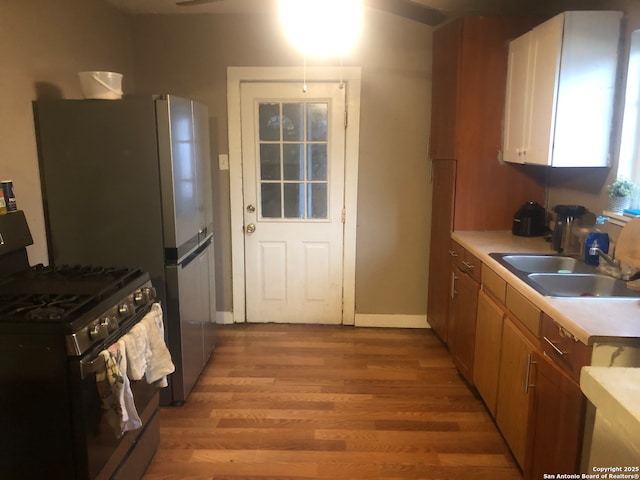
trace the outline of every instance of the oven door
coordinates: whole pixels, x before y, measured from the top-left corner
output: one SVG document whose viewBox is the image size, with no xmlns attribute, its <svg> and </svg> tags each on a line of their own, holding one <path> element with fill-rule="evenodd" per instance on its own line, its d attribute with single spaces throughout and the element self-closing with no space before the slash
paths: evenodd
<svg viewBox="0 0 640 480">
<path fill-rule="evenodd" d="M 71 396 L 79 402 L 74 408 L 74 428 L 77 440 L 76 449 L 79 469 L 77 478 L 84 479 L 140 478 L 157 449 L 159 442 L 159 433 L 158 412 L 159 406 L 157 385 L 147 383 L 144 377 L 138 381 L 130 381 L 136 410 L 142 421 L 142 428 L 129 431 L 118 437 L 109 422 L 100 397 L 95 373 L 85 373 L 98 368 L 104 368 L 104 363 L 100 357 L 100 352 L 114 343 L 142 318 L 142 313 L 105 342 L 80 359 L 76 360 L 77 365 L 72 368 L 77 383 L 73 388 L 77 390 L 77 395 Z"/>
</svg>

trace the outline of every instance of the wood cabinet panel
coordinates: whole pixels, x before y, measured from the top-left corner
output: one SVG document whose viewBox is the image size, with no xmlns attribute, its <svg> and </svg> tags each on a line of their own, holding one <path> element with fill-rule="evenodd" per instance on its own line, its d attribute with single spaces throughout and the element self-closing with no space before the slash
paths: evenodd
<svg viewBox="0 0 640 480">
<path fill-rule="evenodd" d="M 476 320 L 479 285 L 472 277 L 458 267 L 452 261 L 452 276 L 454 280 L 451 284 L 453 288 L 449 321 L 449 330 L 448 343 L 455 365 L 463 376 L 469 383 L 473 383 L 474 353 L 475 348 Z"/>
<path fill-rule="evenodd" d="M 577 340 L 570 332 L 560 326 L 550 317 L 543 313 L 542 319 L 541 338 L 541 344 L 543 352 L 551 359 L 563 368 L 566 373 L 576 382 L 579 382 L 581 367 L 591 364 L 592 347 L 586 345 Z"/>
<path fill-rule="evenodd" d="M 537 307 L 511 286 L 507 284 L 506 293 L 506 306 L 524 326 L 525 326 L 537 337 L 539 337 L 541 320 L 541 311 Z"/>
<path fill-rule="evenodd" d="M 432 175 L 432 222 L 429 264 L 427 319 L 429 324 L 443 341 L 447 343 L 447 323 L 449 300 L 450 277 L 449 256 L 450 235 L 452 226 L 453 196 L 456 163 L 452 160 L 439 160 L 433 162 Z"/>
<path fill-rule="evenodd" d="M 535 365 L 532 377 L 532 389 L 534 393 L 528 434 L 532 439 L 531 449 L 524 470 L 526 480 L 543 479 L 545 473 L 553 472 L 572 473 L 579 472 L 580 462 L 583 440 L 586 400 L 579 386 L 557 366 L 544 356 L 534 352 L 533 357 Z"/>
<path fill-rule="evenodd" d="M 503 324 L 502 345 L 496 414 L 496 422 L 511 449 L 516 460 L 520 466 L 524 468 L 527 451 L 527 431 L 531 398 L 529 384 L 531 362 L 535 347 L 518 329 L 510 318 L 506 317 Z"/>
<path fill-rule="evenodd" d="M 500 368 L 500 359 L 504 314 L 503 309 L 487 296 L 484 291 L 480 291 L 478 298 L 474 359 L 473 382 L 490 412 L 495 418 L 496 410 L 499 374 Z"/>
<path fill-rule="evenodd" d="M 485 264 L 482 264 L 482 270 L 481 281 L 484 289 L 490 292 L 500 302 L 504 305 L 506 301 L 506 281 Z"/>
</svg>

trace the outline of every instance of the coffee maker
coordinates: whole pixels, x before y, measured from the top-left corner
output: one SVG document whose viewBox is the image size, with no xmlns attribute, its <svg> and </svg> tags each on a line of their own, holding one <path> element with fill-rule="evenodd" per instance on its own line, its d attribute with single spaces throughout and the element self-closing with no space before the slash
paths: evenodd
<svg viewBox="0 0 640 480">
<path fill-rule="evenodd" d="M 580 226 L 580 220 L 587 210 L 584 206 L 576 205 L 557 205 L 552 210 L 557 214 L 552 236 L 552 249 L 560 253 L 567 255 L 575 254 L 580 252 L 580 242 L 577 234 Z"/>
</svg>

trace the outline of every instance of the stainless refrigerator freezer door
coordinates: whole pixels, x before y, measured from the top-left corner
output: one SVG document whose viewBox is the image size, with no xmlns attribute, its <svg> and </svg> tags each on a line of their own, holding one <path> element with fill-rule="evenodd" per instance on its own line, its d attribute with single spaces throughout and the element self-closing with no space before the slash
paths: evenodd
<svg viewBox="0 0 640 480">
<path fill-rule="evenodd" d="M 174 363 L 179 367 L 171 377 L 172 403 L 181 403 L 187 399 L 211 353 L 210 347 L 205 345 L 205 339 L 214 325 L 211 317 L 210 294 L 212 287 L 210 280 L 210 257 L 213 253 L 212 243 L 206 243 L 181 264 L 166 266 L 168 285 L 168 302 L 170 311 L 177 311 L 180 315 L 171 315 L 168 326 L 170 346 Z"/>
<path fill-rule="evenodd" d="M 212 204 L 209 137 L 208 132 L 208 111 L 206 107 L 190 100 L 170 95 L 156 101 L 158 124 L 158 140 L 159 144 L 165 248 L 170 251 L 175 250 L 172 260 L 179 260 L 188 252 L 203 242 L 206 237 L 211 234 L 212 214 Z"/>
</svg>

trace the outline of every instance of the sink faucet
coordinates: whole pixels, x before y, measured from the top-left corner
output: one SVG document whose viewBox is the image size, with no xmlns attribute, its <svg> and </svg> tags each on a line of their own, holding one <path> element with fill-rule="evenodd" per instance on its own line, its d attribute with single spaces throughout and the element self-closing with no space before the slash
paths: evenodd
<svg viewBox="0 0 640 480">
<path fill-rule="evenodd" d="M 611 266 L 616 268 L 618 269 L 620 268 L 620 264 L 619 260 L 615 259 L 614 259 L 597 247 L 591 247 L 589 250 L 589 254 L 592 255 L 596 255 L 596 254 Z"/>
</svg>

